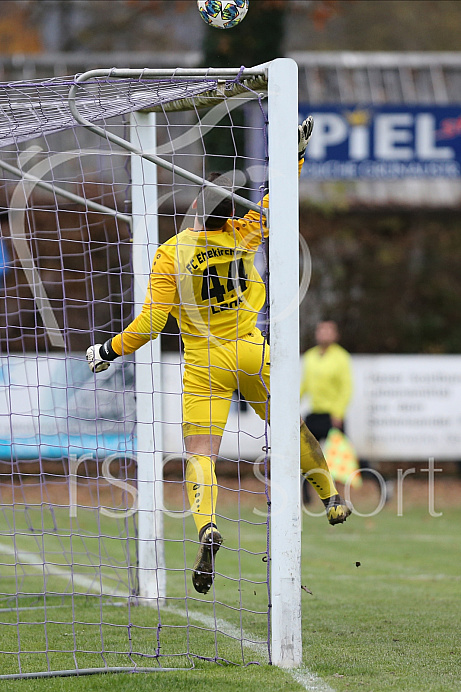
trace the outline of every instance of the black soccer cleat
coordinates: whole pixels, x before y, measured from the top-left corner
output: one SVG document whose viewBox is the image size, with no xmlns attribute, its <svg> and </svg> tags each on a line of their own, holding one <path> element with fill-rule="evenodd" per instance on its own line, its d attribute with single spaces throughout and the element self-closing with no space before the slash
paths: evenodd
<svg viewBox="0 0 461 692">
<path fill-rule="evenodd" d="M 200 544 L 196 559 L 193 567 L 192 578 L 193 585 L 196 591 L 200 593 L 206 594 L 211 587 L 214 579 L 214 557 L 222 544 L 223 539 L 220 533 L 215 526 L 208 526 L 201 532 L 200 539 Z"/>
<path fill-rule="evenodd" d="M 352 511 L 349 505 L 343 500 L 339 494 L 338 494 L 322 500 L 324 504 L 328 521 L 332 525 L 344 523 Z"/>
</svg>

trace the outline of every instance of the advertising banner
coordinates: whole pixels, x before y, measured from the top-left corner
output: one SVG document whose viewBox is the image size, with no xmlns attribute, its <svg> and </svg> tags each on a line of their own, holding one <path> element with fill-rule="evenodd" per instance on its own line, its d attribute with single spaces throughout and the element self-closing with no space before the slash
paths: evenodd
<svg viewBox="0 0 461 692">
<path fill-rule="evenodd" d="M 89 371 L 84 354 L 60 355 L 13 354 L 0 357 L 0 460 L 52 459 L 86 455 L 102 458 L 112 455 L 136 453 L 136 424 L 134 366 L 132 360 L 121 361 L 96 376 Z M 353 355 L 354 391 L 352 402 L 347 412 L 346 431 L 361 459 L 376 460 L 461 460 L 461 356 L 389 355 Z M 221 448 L 221 455 L 232 460 L 238 452 L 241 459 L 252 460 L 262 457 L 265 444 L 265 424 L 247 404 L 244 410 L 233 401 Z M 165 354 L 163 361 L 163 442 L 165 455 L 182 455 L 182 370 L 179 354 Z"/>
<path fill-rule="evenodd" d="M 347 431 L 361 457 L 372 460 L 416 460 L 427 461 L 432 457 L 436 460 L 461 460 L 461 356 L 452 355 L 386 355 L 360 356 L 356 355 L 352 358 L 354 374 L 354 395 L 347 417 Z"/>
<path fill-rule="evenodd" d="M 66 357 L 58 353 L 43 355 L 29 353 L 0 356 L 0 461 L 13 461 L 44 459 L 68 459 L 72 454 L 79 458 L 85 454 L 102 459 L 112 456 L 136 453 L 136 425 L 135 370 L 133 360 L 129 358 L 119 360 L 107 370 L 96 375 L 90 372 L 84 353 L 74 353 Z M 164 354 L 162 359 L 163 429 L 163 442 L 165 455 L 181 456 L 183 452 L 182 427 L 182 368 L 179 354 Z M 265 446 L 265 424 L 248 405 L 243 409 L 233 400 L 221 448 L 221 454 L 232 460 L 238 451 L 243 459 L 255 459 L 264 455 L 261 448 Z M 151 386 L 147 383 L 139 383 L 139 387 Z"/>
<path fill-rule="evenodd" d="M 317 180 L 426 178 L 458 178 L 461 174 L 461 106 L 353 105 L 349 106 L 337 105 L 313 106 L 300 103 L 299 116 L 301 122 L 309 114 L 313 115 L 315 124 L 314 133 L 307 150 L 307 156 L 301 177 Z"/>
<path fill-rule="evenodd" d="M 75 354 L 69 357 L 56 353 L 47 355 L 21 354 L 0 357 L 0 460 L 53 459 L 67 459 L 71 455 L 93 454 L 102 457 L 117 453 L 132 452 L 135 447 L 134 434 L 135 427 L 134 366 L 129 360 L 96 376 L 90 372 L 84 354 Z"/>
</svg>

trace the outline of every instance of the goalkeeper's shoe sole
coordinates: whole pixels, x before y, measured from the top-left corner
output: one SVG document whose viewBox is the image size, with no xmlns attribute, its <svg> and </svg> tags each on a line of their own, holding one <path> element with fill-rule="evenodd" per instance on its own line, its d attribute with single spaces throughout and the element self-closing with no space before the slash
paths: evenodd
<svg viewBox="0 0 461 692">
<path fill-rule="evenodd" d="M 214 558 L 222 543 L 223 539 L 219 531 L 214 527 L 210 527 L 206 529 L 201 537 L 200 545 L 193 568 L 192 577 L 192 582 L 194 587 L 197 592 L 204 594 L 208 593 L 212 585 L 214 578 Z"/>
<path fill-rule="evenodd" d="M 324 500 L 323 502 L 325 506 L 327 518 L 330 524 L 333 525 L 344 523 L 352 511 L 349 505 L 338 494 Z"/>
</svg>

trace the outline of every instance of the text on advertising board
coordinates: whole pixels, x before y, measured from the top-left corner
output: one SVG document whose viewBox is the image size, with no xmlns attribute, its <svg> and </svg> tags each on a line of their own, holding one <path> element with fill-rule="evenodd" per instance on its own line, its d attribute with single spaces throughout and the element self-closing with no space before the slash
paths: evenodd
<svg viewBox="0 0 461 692">
<path fill-rule="evenodd" d="M 366 178 L 411 178 L 444 177 L 455 178 L 461 176 L 461 106 L 444 107 L 430 106 L 330 106 L 312 107 L 307 104 L 300 104 L 300 121 L 310 112 L 314 116 L 315 130 L 307 152 L 307 158 L 301 176 L 319 180 Z"/>
</svg>

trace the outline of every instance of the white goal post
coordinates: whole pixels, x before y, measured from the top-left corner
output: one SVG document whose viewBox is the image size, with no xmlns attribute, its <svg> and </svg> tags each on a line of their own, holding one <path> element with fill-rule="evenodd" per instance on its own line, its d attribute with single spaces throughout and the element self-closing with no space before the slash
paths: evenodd
<svg viewBox="0 0 461 692">
<path fill-rule="evenodd" d="M 301 515 L 299 485 L 299 375 L 296 365 L 299 357 L 299 204 L 297 163 L 298 73 L 296 62 L 288 58 L 279 58 L 260 68 L 244 71 L 243 76 L 267 78 L 268 118 L 270 263 L 269 268 L 271 364 L 271 565 L 272 623 L 272 656 L 274 664 L 285 667 L 299 666 L 302 660 L 301 621 Z M 152 518 L 144 517 L 139 527 L 141 595 L 160 599 L 165 596 L 165 581 L 163 576 L 156 580 L 152 578 L 154 571 L 165 575 L 160 540 L 161 520 L 148 485 L 160 486 L 162 466 L 158 459 L 152 468 L 146 450 L 154 441 L 152 435 L 155 417 L 149 420 L 138 418 L 138 450 L 148 458 L 139 460 L 138 481 L 143 488 L 139 509 L 143 516 L 143 502 L 152 507 Z M 76 84 L 70 92 L 70 107 L 77 121 L 132 152 L 132 156 L 143 158 L 143 164 L 135 163 L 133 175 L 133 189 L 141 189 L 148 175 L 156 176 L 149 163 L 155 163 L 193 182 L 204 183 L 194 175 L 156 156 L 154 135 L 149 136 L 149 116 L 142 116 L 137 124 L 147 139 L 130 144 L 84 120 L 75 105 Z M 94 70 L 80 76 L 76 82 L 80 84 L 96 76 L 127 77 L 156 77 L 170 75 L 189 77 L 199 76 L 200 72 L 192 70 L 176 70 L 172 73 L 158 70 Z M 138 258 L 136 249 L 157 242 L 154 206 L 151 200 L 145 223 L 135 224 L 133 237 L 135 266 L 146 262 L 148 258 Z M 202 74 L 235 77 L 239 70 L 209 70 Z M 135 196 L 132 204 L 140 204 L 136 211 L 142 213 L 145 200 Z M 254 204 L 234 195 L 235 199 L 248 208 L 255 208 Z M 144 390 L 137 393 L 139 402 L 149 397 Z M 143 369 L 142 361 L 138 357 L 137 368 Z M 142 404 L 138 409 L 138 415 L 146 409 Z M 158 367 L 155 377 L 161 377 Z M 146 382 L 142 376 L 136 382 Z"/>
<path fill-rule="evenodd" d="M 269 65 L 268 76 L 269 155 L 270 233 L 269 282 L 270 295 L 271 373 L 271 509 L 273 518 L 271 526 L 272 651 L 274 664 L 286 667 L 300 666 L 302 659 L 301 618 L 301 520 L 299 482 L 300 427 L 299 422 L 299 374 L 297 366 L 299 355 L 299 209 L 297 164 L 298 75 L 296 62 L 289 59 L 277 59 Z"/>
<path fill-rule="evenodd" d="M 292 367 L 299 359 L 299 207 L 297 161 L 298 88 L 298 66 L 292 59 L 280 58 L 260 67 L 243 71 L 242 77 L 267 79 L 268 119 L 270 263 L 269 268 L 271 370 L 271 588 L 272 610 L 272 661 L 282 667 L 298 667 L 302 661 L 301 615 L 301 527 L 299 451 L 299 376 L 297 367 Z M 133 219 L 138 219 L 133 228 L 134 271 L 140 271 L 146 285 L 151 257 L 140 256 L 144 247 L 156 249 L 158 242 L 158 227 L 154 200 L 150 198 L 147 210 L 145 195 L 137 193 L 147 181 L 150 189 L 155 190 L 155 164 L 195 183 L 213 185 L 193 174 L 155 155 L 154 114 L 136 114 L 139 135 L 129 142 L 85 120 L 74 103 L 78 85 L 96 77 L 109 76 L 113 78 L 174 76 L 188 78 L 202 76 L 237 77 L 239 70 L 154 70 L 114 69 L 90 71 L 79 76 L 70 91 L 69 103 L 73 116 L 82 125 L 130 151 L 133 157 Z M 161 426 L 155 424 L 155 412 L 146 414 L 146 405 L 151 398 L 144 384 L 153 376 L 139 353 L 136 360 L 137 417 L 139 505 L 139 563 L 140 595 L 150 599 L 163 599 L 166 594 L 165 566 L 161 541 L 161 494 L 162 466 L 160 454 L 154 452 L 154 465 L 147 450 L 156 448 L 156 440 L 161 439 Z M 143 301 L 145 286 L 135 283 L 135 302 L 138 308 Z M 248 208 L 257 208 L 255 204 L 234 194 L 232 198 Z M 160 362 L 158 341 L 151 346 L 154 364 Z M 154 378 L 161 378 L 160 366 L 154 368 Z M 153 405 L 159 411 L 162 404 L 158 396 Z"/>
</svg>

